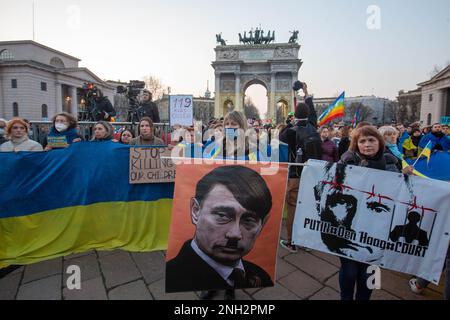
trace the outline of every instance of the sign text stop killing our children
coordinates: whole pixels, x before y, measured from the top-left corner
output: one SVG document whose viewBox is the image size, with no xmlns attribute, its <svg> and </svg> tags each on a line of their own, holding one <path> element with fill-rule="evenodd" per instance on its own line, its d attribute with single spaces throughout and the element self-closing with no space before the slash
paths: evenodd
<svg viewBox="0 0 450 320">
<path fill-rule="evenodd" d="M 170 158 L 170 150 L 166 147 L 146 147 L 144 148 L 130 148 L 129 179 L 130 184 L 155 183 L 160 183 L 175 182 L 175 165 Z"/>
</svg>

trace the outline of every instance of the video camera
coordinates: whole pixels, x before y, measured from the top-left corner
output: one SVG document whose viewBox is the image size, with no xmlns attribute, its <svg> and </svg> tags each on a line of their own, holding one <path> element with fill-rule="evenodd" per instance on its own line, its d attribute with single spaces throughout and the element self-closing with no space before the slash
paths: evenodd
<svg viewBox="0 0 450 320">
<path fill-rule="evenodd" d="M 98 89 L 94 83 L 84 82 L 81 89 L 81 102 L 78 119 L 80 121 L 94 121 L 91 112 L 95 107 L 95 99 L 98 94 Z"/>
<path fill-rule="evenodd" d="M 127 120 L 128 122 L 132 122 L 139 121 L 140 117 L 138 111 L 140 106 L 138 97 L 141 92 L 141 90 L 145 88 L 145 82 L 137 80 L 131 80 L 127 86 L 117 86 L 117 93 L 123 94 L 128 98 L 129 102 Z"/>
</svg>

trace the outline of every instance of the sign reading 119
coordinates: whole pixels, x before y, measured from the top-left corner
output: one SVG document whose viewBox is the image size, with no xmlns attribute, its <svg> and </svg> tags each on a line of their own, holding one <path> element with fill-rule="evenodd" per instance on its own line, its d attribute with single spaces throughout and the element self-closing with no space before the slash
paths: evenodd
<svg viewBox="0 0 450 320">
<path fill-rule="evenodd" d="M 193 105 L 194 103 L 192 95 L 175 95 L 170 97 L 170 123 L 172 126 L 177 124 L 184 126 L 193 126 Z"/>
<path fill-rule="evenodd" d="M 191 107 L 192 103 L 192 99 L 189 97 L 174 97 L 173 101 L 172 101 L 174 109 L 175 108 L 187 108 Z"/>
</svg>

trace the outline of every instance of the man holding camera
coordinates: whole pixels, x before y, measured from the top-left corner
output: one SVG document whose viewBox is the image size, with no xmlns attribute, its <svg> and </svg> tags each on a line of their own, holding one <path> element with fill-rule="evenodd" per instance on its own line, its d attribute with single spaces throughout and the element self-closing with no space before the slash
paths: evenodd
<svg viewBox="0 0 450 320">
<path fill-rule="evenodd" d="M 160 123 L 160 120 L 158 108 L 156 104 L 152 101 L 152 93 L 148 90 L 144 89 L 142 92 L 141 103 L 141 105 L 139 109 L 139 115 L 141 119 L 144 117 L 149 117 L 155 123 Z"/>
<path fill-rule="evenodd" d="M 100 89 L 95 88 L 92 93 L 93 101 L 93 105 L 90 106 L 90 110 L 91 116 L 94 121 L 111 121 L 111 118 L 115 116 L 116 112 L 113 106 L 107 97 L 105 97 Z"/>
</svg>

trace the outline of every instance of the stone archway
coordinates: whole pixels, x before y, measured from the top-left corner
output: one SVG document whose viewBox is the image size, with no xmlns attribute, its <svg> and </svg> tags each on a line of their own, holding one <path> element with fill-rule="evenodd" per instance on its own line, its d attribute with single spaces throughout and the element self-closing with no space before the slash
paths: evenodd
<svg viewBox="0 0 450 320">
<path fill-rule="evenodd" d="M 244 108 L 246 96 L 247 89 L 254 85 L 261 85 L 266 91 L 267 96 L 269 92 L 268 85 L 270 84 L 268 84 L 262 79 L 256 77 L 253 79 L 249 80 L 242 84 L 242 86 L 240 90 L 240 94 L 241 98 L 242 108 Z M 269 99 L 267 99 L 267 110 L 269 110 Z M 261 119 L 262 119 L 264 115 L 260 113 Z"/>
<path fill-rule="evenodd" d="M 281 44 L 258 44 L 234 45 L 232 46 L 222 45 L 215 47 L 216 55 L 216 60 L 211 64 L 215 70 L 215 117 L 219 118 L 224 116 L 224 105 L 226 101 L 231 101 L 236 111 L 243 111 L 244 105 L 245 92 L 248 87 L 253 84 L 261 84 L 266 88 L 268 99 L 267 113 L 269 118 L 273 119 L 277 119 L 277 102 L 282 100 L 286 103 L 288 112 L 294 110 L 293 102 L 294 98 L 294 93 L 292 89 L 292 85 L 298 78 L 298 72 L 303 62 L 298 57 L 300 46 L 296 43 L 283 43 Z"/>
</svg>

